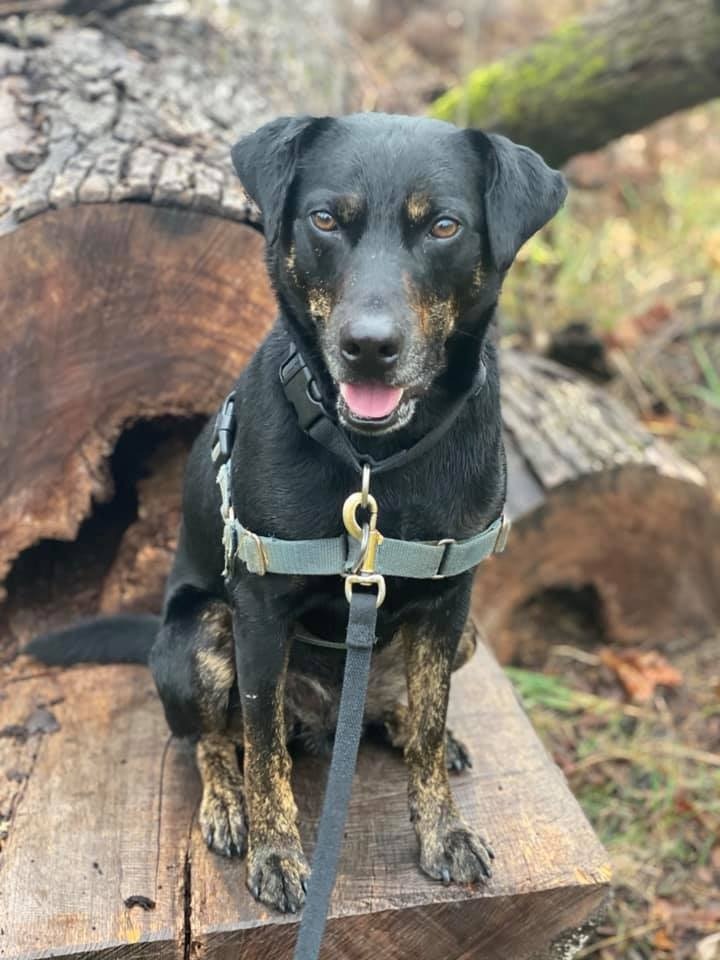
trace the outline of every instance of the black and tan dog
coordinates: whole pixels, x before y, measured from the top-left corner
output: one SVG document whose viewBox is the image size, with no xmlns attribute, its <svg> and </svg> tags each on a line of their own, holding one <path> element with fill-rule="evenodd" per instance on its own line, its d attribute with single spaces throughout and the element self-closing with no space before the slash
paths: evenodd
<svg viewBox="0 0 720 960">
<path fill-rule="evenodd" d="M 342 534 L 341 505 L 358 486 L 357 473 L 302 432 L 277 375 L 294 340 L 314 374 L 325 408 L 350 435 L 357 450 L 377 458 L 409 446 L 436 426 L 485 365 L 485 386 L 469 398 L 448 432 L 421 458 L 372 480 L 385 536 L 423 541 L 468 537 L 486 528 L 502 511 L 505 483 L 496 355 L 490 330 L 503 278 L 521 244 L 552 217 L 565 198 L 565 181 L 532 151 L 497 137 L 431 120 L 381 115 L 356 115 L 339 119 L 279 118 L 238 143 L 231 154 L 242 183 L 263 211 L 268 267 L 280 308 L 279 320 L 235 385 L 237 433 L 232 460 L 232 497 L 238 517 L 252 532 L 291 540 L 330 537 Z M 314 746 L 332 738 L 345 655 L 291 640 L 298 630 L 331 640 L 343 640 L 348 608 L 338 578 L 252 574 L 241 568 L 228 585 L 223 580 L 222 522 L 211 451 L 212 423 L 198 436 L 187 469 L 180 544 L 167 588 L 163 620 L 124 618 L 67 632 L 37 641 L 31 650 L 48 661 L 144 659 L 153 643 L 150 662 L 172 731 L 195 738 L 203 789 L 200 822 L 209 847 L 225 855 L 248 853 L 247 885 L 260 901 L 293 912 L 304 902 L 308 867 L 298 832 L 287 742 L 295 734 Z M 460 816 L 452 799 L 447 768 L 462 768 L 468 757 L 445 727 L 451 672 L 472 653 L 472 643 L 463 641 L 472 575 L 434 580 L 389 579 L 380 617 L 365 721 L 385 727 L 393 743 L 404 749 L 409 775 L 409 802 L 424 872 L 443 881 L 475 882 L 489 875 L 491 854 L 485 842 Z"/>
</svg>

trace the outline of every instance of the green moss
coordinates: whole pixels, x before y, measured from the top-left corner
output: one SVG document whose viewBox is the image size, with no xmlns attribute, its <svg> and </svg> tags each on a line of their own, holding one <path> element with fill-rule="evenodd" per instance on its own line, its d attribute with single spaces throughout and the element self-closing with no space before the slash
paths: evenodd
<svg viewBox="0 0 720 960">
<path fill-rule="evenodd" d="M 541 114 L 549 107 L 554 110 L 558 99 L 590 102 L 593 95 L 593 81 L 606 69 L 606 60 L 602 52 L 602 41 L 587 35 L 580 24 L 571 24 L 557 30 L 551 37 L 537 45 L 529 55 L 498 62 L 471 72 L 464 84 L 452 89 L 438 99 L 430 108 L 431 115 L 440 119 L 476 125 L 499 123 L 504 127 L 513 127 L 524 116 Z"/>
</svg>

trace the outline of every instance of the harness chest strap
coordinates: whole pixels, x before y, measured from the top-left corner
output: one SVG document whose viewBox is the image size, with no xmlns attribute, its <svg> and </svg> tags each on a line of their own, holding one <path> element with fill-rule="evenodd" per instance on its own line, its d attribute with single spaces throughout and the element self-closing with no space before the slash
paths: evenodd
<svg viewBox="0 0 720 960">
<path fill-rule="evenodd" d="M 249 572 L 259 575 L 270 573 L 293 575 L 347 575 L 357 562 L 359 543 L 345 534 L 336 537 L 307 540 L 285 540 L 256 535 L 243 526 L 235 516 L 229 501 L 229 460 L 218 469 L 217 481 L 221 492 L 224 527 L 223 541 L 225 552 L 226 576 L 230 575 L 236 561 L 241 560 Z M 482 532 L 462 541 L 448 539 L 435 542 L 408 541 L 384 537 L 377 549 L 375 569 L 380 575 L 419 579 L 438 579 L 457 575 L 470 569 L 493 554 L 504 551 L 510 524 L 502 515 Z"/>
</svg>

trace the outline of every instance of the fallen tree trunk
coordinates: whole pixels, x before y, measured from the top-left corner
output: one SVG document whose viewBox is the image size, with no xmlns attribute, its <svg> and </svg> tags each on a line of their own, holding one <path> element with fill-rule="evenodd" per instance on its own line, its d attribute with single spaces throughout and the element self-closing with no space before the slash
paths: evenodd
<svg viewBox="0 0 720 960">
<path fill-rule="evenodd" d="M 620 136 L 643 127 L 667 115 L 720 96 L 720 7 L 715 0 L 605 0 L 584 19 L 569 23 L 523 52 L 473 71 L 462 84 L 439 97 L 430 110 L 435 117 L 494 130 L 535 148 L 551 163 L 559 166 L 577 153 L 595 150 Z"/>
<path fill-rule="evenodd" d="M 333 110 L 335 92 L 313 86 L 312 65 L 337 53 L 332 28 L 319 41 L 315 27 L 329 9 L 317 0 L 298 24 L 282 26 L 283 4 L 260 8 L 228 37 L 204 21 L 168 18 L 140 10 L 113 19 L 103 31 L 68 20 L 58 29 L 44 24 L 44 44 L 24 49 L 22 32 L 0 43 L 0 328 L 4 347 L 0 359 L 0 583 L 14 556 L 41 538 L 73 539 L 93 500 L 106 500 L 113 491 L 104 465 L 122 427 L 140 418 L 208 412 L 242 365 L 274 314 L 273 299 L 262 267 L 262 239 L 254 226 L 260 214 L 248 201 L 230 166 L 229 147 L 237 137 L 279 113 L 302 109 Z"/>
<path fill-rule="evenodd" d="M 213 410 L 273 319 L 273 299 L 262 265 L 262 239 L 256 228 L 259 212 L 248 202 L 229 165 L 228 146 L 240 132 L 299 105 L 289 101 L 288 87 L 312 109 L 300 83 L 297 56 L 284 58 L 248 44 L 239 67 L 238 38 L 223 37 L 203 22 L 178 23 L 140 10 L 117 17 L 104 32 L 67 22 L 40 47 L 0 46 L 0 124 L 5 140 L 0 185 L 6 203 L 0 239 L 0 295 L 0 583 L 18 556 L 43 539 L 73 541 L 96 502 L 112 500 L 115 485 L 107 464 L 119 437 L 136 422 L 203 416 Z M 591 584 L 599 596 L 610 638 L 633 639 L 652 629 L 657 640 L 690 623 L 704 628 L 718 615 L 711 577 L 719 571 L 709 496 L 699 474 L 638 427 L 628 415 L 572 375 L 521 354 L 503 357 L 505 419 L 511 463 L 510 507 L 518 526 L 506 555 L 485 566 L 477 587 L 475 613 L 506 656 L 512 652 L 514 612 L 543 590 Z M 178 450 L 150 462 L 151 479 L 139 485 L 137 515 L 115 542 L 98 518 L 91 540 L 108 540 L 109 562 L 85 568 L 73 609 L 71 584 L 63 582 L 56 618 L 99 609 L 157 606 L 179 511 Z M 26 615 L 19 581 L 32 582 L 33 564 L 19 565 L 7 611 L 15 638 L 23 640 L 37 625 L 47 587 L 32 590 L 33 618 Z M 57 562 L 47 568 L 56 580 L 74 565 Z M 330 109 L 329 92 L 318 92 L 314 109 Z M 291 49 L 302 49 L 303 38 L 295 36 Z M 80 536 L 79 553 L 90 547 Z"/>
</svg>

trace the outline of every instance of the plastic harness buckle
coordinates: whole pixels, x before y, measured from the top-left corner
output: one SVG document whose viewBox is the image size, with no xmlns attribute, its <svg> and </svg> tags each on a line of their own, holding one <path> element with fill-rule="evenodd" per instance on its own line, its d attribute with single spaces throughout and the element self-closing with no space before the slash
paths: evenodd
<svg viewBox="0 0 720 960">
<path fill-rule="evenodd" d="M 225 399 L 216 419 L 211 442 L 213 462 L 223 464 L 228 461 L 231 455 L 235 438 L 236 424 L 234 415 L 235 393 L 231 392 Z"/>
<path fill-rule="evenodd" d="M 298 351 L 292 346 L 288 357 L 280 368 L 279 375 L 286 397 L 295 410 L 300 427 L 306 432 L 321 418 L 326 415 L 316 383 L 309 369 Z"/>
</svg>

